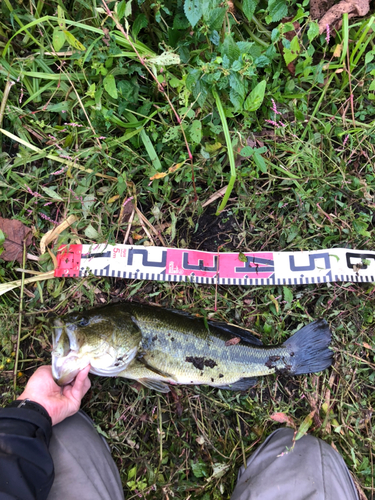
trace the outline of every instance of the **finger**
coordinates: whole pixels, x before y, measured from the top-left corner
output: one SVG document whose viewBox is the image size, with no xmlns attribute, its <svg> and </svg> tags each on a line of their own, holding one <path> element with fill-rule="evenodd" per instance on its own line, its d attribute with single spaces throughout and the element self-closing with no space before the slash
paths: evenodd
<svg viewBox="0 0 375 500">
<path fill-rule="evenodd" d="M 49 365 L 44 365 L 37 368 L 37 369 L 30 378 L 30 380 L 34 380 L 36 379 L 48 377 L 48 378 L 52 378 L 52 367 Z"/>
<path fill-rule="evenodd" d="M 89 389 L 91 385 L 91 382 L 88 377 L 88 374 L 91 367 L 89 365 L 79 372 L 75 380 L 72 385 L 70 393 L 73 398 L 80 401 Z"/>
</svg>

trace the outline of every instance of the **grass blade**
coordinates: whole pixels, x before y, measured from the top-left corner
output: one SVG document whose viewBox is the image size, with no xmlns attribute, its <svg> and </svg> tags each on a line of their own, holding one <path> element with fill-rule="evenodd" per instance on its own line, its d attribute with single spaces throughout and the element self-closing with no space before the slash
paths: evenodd
<svg viewBox="0 0 375 500">
<path fill-rule="evenodd" d="M 233 188 L 236 177 L 236 173 L 234 155 L 228 126 L 223 106 L 219 96 L 216 90 L 213 90 L 213 94 L 220 117 L 222 124 L 227 147 L 228 156 L 230 165 L 230 180 L 226 191 L 223 199 L 216 213 L 217 216 L 224 209 L 226 205 Z"/>
</svg>

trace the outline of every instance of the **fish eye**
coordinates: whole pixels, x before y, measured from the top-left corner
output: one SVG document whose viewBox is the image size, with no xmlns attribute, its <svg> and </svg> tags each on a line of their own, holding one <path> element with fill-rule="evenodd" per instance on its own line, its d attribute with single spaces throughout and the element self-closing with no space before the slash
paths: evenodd
<svg viewBox="0 0 375 500">
<path fill-rule="evenodd" d="M 77 324 L 78 326 L 83 327 L 87 326 L 89 323 L 89 322 L 86 318 L 82 318 Z"/>
</svg>

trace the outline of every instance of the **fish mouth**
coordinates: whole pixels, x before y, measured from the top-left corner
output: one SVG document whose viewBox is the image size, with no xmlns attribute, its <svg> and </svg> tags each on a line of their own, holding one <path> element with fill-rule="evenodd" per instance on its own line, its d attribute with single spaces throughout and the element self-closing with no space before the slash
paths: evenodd
<svg viewBox="0 0 375 500">
<path fill-rule="evenodd" d="M 77 367 L 77 362 L 81 361 L 76 357 L 70 357 L 69 359 L 57 357 L 53 357 L 52 364 L 52 374 L 53 378 L 57 385 L 62 386 L 68 385 L 74 380 L 77 375 L 84 367 Z M 85 366 L 87 367 L 87 362 Z"/>
<path fill-rule="evenodd" d="M 63 386 L 69 384 L 74 380 L 78 373 L 88 365 L 89 361 L 84 357 L 80 357 L 77 348 L 74 334 L 69 327 L 67 327 L 60 319 L 55 319 L 52 335 L 52 343 L 53 347 L 52 354 L 52 375 L 54 380 L 59 386 Z M 71 348 L 75 346 L 75 350 Z"/>
</svg>

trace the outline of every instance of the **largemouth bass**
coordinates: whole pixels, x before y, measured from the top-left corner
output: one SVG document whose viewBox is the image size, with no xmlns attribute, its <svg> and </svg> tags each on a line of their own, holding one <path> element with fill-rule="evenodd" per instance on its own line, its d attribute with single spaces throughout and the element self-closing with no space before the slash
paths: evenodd
<svg viewBox="0 0 375 500">
<path fill-rule="evenodd" d="M 331 332 L 325 320 L 321 319 L 309 324 L 298 331 L 281 345 L 265 346 L 246 330 L 229 324 L 212 322 L 184 314 L 135 303 L 121 303 L 85 312 L 69 314 L 54 322 L 52 365 L 54 379 L 60 386 L 70 383 L 81 369 L 90 364 L 92 373 L 105 376 L 120 376 L 138 381 L 147 387 L 163 392 L 169 392 L 169 384 L 204 384 L 223 389 L 245 390 L 256 383 L 256 377 L 271 374 L 276 372 L 296 375 L 321 371 L 330 366 L 332 361 L 332 352 L 328 348 L 331 338 Z"/>
</svg>

